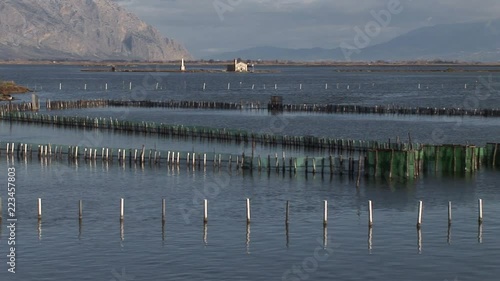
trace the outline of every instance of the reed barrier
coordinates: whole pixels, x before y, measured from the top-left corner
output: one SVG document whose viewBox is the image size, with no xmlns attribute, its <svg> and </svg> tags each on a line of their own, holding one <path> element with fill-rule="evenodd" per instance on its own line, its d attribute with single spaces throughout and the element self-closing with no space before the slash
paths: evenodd
<svg viewBox="0 0 500 281">
<path fill-rule="evenodd" d="M 316 113 L 339 114 L 359 114 L 402 115 L 435 116 L 443 116 L 500 117 L 500 109 L 494 108 L 476 108 L 472 109 L 448 107 L 415 107 L 393 104 L 368 106 L 348 104 L 282 104 L 268 103 L 267 106 L 257 101 L 242 101 L 238 103 L 234 102 L 198 101 L 178 101 L 174 100 L 164 101 L 158 101 L 144 100 L 140 101 L 124 100 L 113 100 L 98 99 L 94 100 L 85 100 L 57 101 L 47 100 L 44 107 L 48 110 L 59 110 L 114 107 L 164 108 L 177 109 L 238 110 L 266 110 L 272 112 L 288 112 L 292 113 L 297 112 Z M 36 111 L 40 109 L 40 105 L 38 99 L 33 102 L 27 102 L 4 104 L 0 106 L 0 111 Z"/>
<path fill-rule="evenodd" d="M 287 157 L 284 152 L 280 157 L 277 153 L 266 156 L 210 152 L 212 153 L 148 149 L 144 147 L 137 149 L 120 149 L 105 147 L 91 147 L 45 144 L 33 144 L 10 142 L 0 142 L 0 155 L 5 154 L 9 157 L 16 157 L 20 159 L 31 159 L 36 158 L 41 161 L 54 160 L 115 162 L 124 165 L 128 163 L 143 164 L 147 163 L 151 166 L 160 166 L 164 164 L 175 167 L 183 166 L 194 169 L 205 169 L 211 166 L 218 169 L 261 171 L 296 174 L 300 173 L 311 174 L 348 175 L 353 178 L 357 178 L 357 185 L 362 176 L 370 178 L 391 178 L 410 179 L 417 178 L 422 174 L 431 174 L 444 173 L 460 175 L 474 173 L 479 170 L 482 166 L 495 167 L 500 159 L 499 147 L 498 143 L 489 143 L 484 147 L 480 147 L 464 145 L 426 145 L 421 148 L 402 151 L 383 149 L 376 149 L 354 154 L 342 155 L 330 155 L 318 157 L 301 156 L 293 157 Z"/>
</svg>

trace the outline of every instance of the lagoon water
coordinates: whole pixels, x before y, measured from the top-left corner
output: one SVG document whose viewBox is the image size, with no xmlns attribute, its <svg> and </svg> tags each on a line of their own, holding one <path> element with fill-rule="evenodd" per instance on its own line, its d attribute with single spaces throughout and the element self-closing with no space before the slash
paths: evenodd
<svg viewBox="0 0 500 281">
<path fill-rule="evenodd" d="M 80 162 L 9 159 L 2 150 L 0 165 L 0 180 L 7 183 L 7 167 L 16 167 L 17 201 L 17 266 L 15 275 L 7 273 L 8 231 L 5 218 L 0 233 L 0 280 L 401 280 L 498 280 L 500 252 L 500 210 L 499 171 L 484 167 L 475 175 L 459 176 L 427 174 L 412 181 L 362 179 L 360 187 L 348 176 L 296 175 L 208 168 L 194 171 L 183 166 L 174 170 L 163 164 L 159 166 L 120 165 L 96 161 Z M 476 101 L 479 107 L 500 108 L 500 97 L 495 88 L 500 75 L 483 72 L 449 73 L 422 72 L 381 72 L 363 73 L 341 72 L 331 67 L 276 67 L 281 73 L 258 74 L 198 73 L 89 73 L 76 66 L 0 66 L 0 78 L 37 88 L 41 100 L 106 98 L 121 99 L 244 101 L 267 103 L 271 95 L 283 95 L 285 103 L 344 103 L 365 105 L 392 104 L 449 107 L 460 107 Z M 110 117 L 130 120 L 245 129 L 251 131 L 269 130 L 276 134 L 313 135 L 372 140 L 403 139 L 410 133 L 415 141 L 426 143 L 474 143 L 499 142 L 500 120 L 489 118 L 298 114 L 270 115 L 261 111 L 180 110 L 132 108 L 94 109 L 42 112 L 61 115 Z M 74 145 L 83 142 L 98 146 L 121 148 L 149 148 L 242 153 L 252 149 L 247 145 L 173 139 L 154 136 L 36 126 L 0 121 L 0 142 L 9 141 Z M 367 225 L 367 200 L 374 201 L 374 226 L 370 234 Z M 416 230 L 418 200 L 424 200 L 424 217 L 421 233 Z M 322 222 L 322 200 L 329 201 L 329 222 L 325 232 Z M 477 201 L 484 198 L 484 223 L 480 228 L 477 221 Z M 257 146 L 258 154 L 281 153 L 281 147 Z M 327 152 L 295 150 L 285 150 L 288 155 L 322 155 Z M 252 221 L 248 228 L 245 219 L 245 198 L 250 198 Z M 209 217 L 206 229 L 203 224 L 203 199 L 209 199 Z M 122 226 L 119 220 L 119 198 L 125 198 L 125 219 Z M 167 215 L 164 227 L 161 222 L 161 198 L 167 198 Z M 447 201 L 453 201 L 453 224 L 448 230 Z M 43 199 L 43 217 L 40 224 L 37 219 L 37 198 Z M 286 229 L 284 208 L 286 200 L 290 200 L 290 223 Z M 77 220 L 78 200 L 83 200 L 84 212 L 82 224 Z M 3 187 L 1 193 L 5 217 L 7 190 Z M 480 85 L 489 80 L 490 90 Z M 133 91 L 127 88 L 132 81 Z M 28 95 L 19 98 L 29 101 Z"/>
</svg>

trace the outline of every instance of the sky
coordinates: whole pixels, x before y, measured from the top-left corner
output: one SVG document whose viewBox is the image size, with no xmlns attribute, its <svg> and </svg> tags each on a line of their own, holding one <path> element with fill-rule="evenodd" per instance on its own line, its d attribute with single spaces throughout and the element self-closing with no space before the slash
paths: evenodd
<svg viewBox="0 0 500 281">
<path fill-rule="evenodd" d="M 175 39 L 186 47 L 195 57 L 208 59 L 214 54 L 260 46 L 270 46 L 288 48 L 309 48 L 318 47 L 330 49 L 339 47 L 342 43 L 353 45 L 356 34 L 356 28 L 363 30 L 371 30 L 371 45 L 383 42 L 420 27 L 441 24 L 478 21 L 500 18 L 500 0 L 480 0 L 476 1 L 466 0 L 113 0 L 156 28 L 167 37 Z M 378 17 L 373 15 L 390 15 Z"/>
</svg>

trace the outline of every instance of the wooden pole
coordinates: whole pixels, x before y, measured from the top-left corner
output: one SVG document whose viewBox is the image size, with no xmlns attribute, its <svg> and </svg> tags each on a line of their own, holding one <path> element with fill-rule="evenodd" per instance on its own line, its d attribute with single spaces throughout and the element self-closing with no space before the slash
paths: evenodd
<svg viewBox="0 0 500 281">
<path fill-rule="evenodd" d="M 162 222 L 164 223 L 166 220 L 166 199 L 162 199 Z"/>
<path fill-rule="evenodd" d="M 495 167 L 496 165 L 496 159 L 498 148 L 498 143 L 496 143 L 495 146 L 493 155 L 492 166 Z"/>
<path fill-rule="evenodd" d="M 369 211 L 368 220 L 368 226 L 371 227 L 373 226 L 373 209 L 372 202 L 370 199 L 368 202 L 368 213 Z"/>
<path fill-rule="evenodd" d="M 421 201 L 419 201 L 418 217 L 417 222 L 417 228 L 419 228 L 420 230 L 422 223 L 422 218 L 423 206 L 423 202 Z"/>
<path fill-rule="evenodd" d="M 448 203 L 448 225 L 451 225 L 452 221 L 452 203 L 450 200 Z"/>
<path fill-rule="evenodd" d="M 42 216 L 42 199 L 40 198 L 38 198 L 38 219 L 41 220 Z"/>
<path fill-rule="evenodd" d="M 483 201 L 484 200 L 480 199 L 478 201 L 478 210 L 479 212 L 478 217 L 478 221 L 481 225 L 483 221 Z"/>
<path fill-rule="evenodd" d="M 246 218 L 247 224 L 249 224 L 251 220 L 250 202 L 250 200 L 248 197 L 246 200 Z"/>
<path fill-rule="evenodd" d="M 120 205 L 120 221 L 123 221 L 124 219 L 124 198 L 121 198 Z"/>
<path fill-rule="evenodd" d="M 208 221 L 208 200 L 206 199 L 204 199 L 204 223 L 207 223 Z"/>
<path fill-rule="evenodd" d="M 287 224 L 288 226 L 289 220 L 289 202 L 287 199 L 286 204 L 285 210 L 286 214 L 285 219 L 285 224 Z"/>
<path fill-rule="evenodd" d="M 328 221 L 328 204 L 327 200 L 324 200 L 324 204 L 323 221 L 323 225 L 326 226 Z"/>
<path fill-rule="evenodd" d="M 83 216 L 83 201 L 81 200 L 79 200 L 79 220 L 82 220 Z"/>
</svg>

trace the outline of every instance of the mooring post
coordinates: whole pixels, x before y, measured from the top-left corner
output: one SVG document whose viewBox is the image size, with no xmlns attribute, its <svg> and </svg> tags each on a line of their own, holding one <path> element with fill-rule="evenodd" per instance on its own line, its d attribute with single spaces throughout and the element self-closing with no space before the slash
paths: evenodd
<svg viewBox="0 0 500 281">
<path fill-rule="evenodd" d="M 163 198 L 162 201 L 162 222 L 164 223 L 166 220 L 166 199 Z"/>
<path fill-rule="evenodd" d="M 328 222 L 328 201 L 326 200 L 324 200 L 323 221 L 323 225 L 326 226 Z"/>
<path fill-rule="evenodd" d="M 484 200 L 480 199 L 478 201 L 478 212 L 479 212 L 478 217 L 478 221 L 481 225 L 483 221 L 483 201 Z"/>
<path fill-rule="evenodd" d="M 120 205 L 120 221 L 122 221 L 123 223 L 124 217 L 124 198 L 121 198 Z"/>
<path fill-rule="evenodd" d="M 289 202 L 287 199 L 286 203 L 285 212 L 286 212 L 285 219 L 285 224 L 288 225 L 289 221 Z"/>
<path fill-rule="evenodd" d="M 204 223 L 207 223 L 208 221 L 208 200 L 206 199 L 204 199 Z"/>
<path fill-rule="evenodd" d="M 417 224 L 417 228 L 420 229 L 422 224 L 422 217 L 423 207 L 423 203 L 420 199 L 419 204 L 418 215 Z"/>
<path fill-rule="evenodd" d="M 251 220 L 250 204 L 250 200 L 248 197 L 246 200 L 246 218 L 247 224 L 249 224 Z"/>
<path fill-rule="evenodd" d="M 450 226 L 452 222 L 452 203 L 450 200 L 448 203 L 448 225 Z"/>
<path fill-rule="evenodd" d="M 42 199 L 40 198 L 38 198 L 38 220 L 41 220 L 42 216 Z"/>
<path fill-rule="evenodd" d="M 79 220 L 82 220 L 83 216 L 83 204 L 82 200 L 79 200 Z"/>
<path fill-rule="evenodd" d="M 373 211 L 372 200 L 369 200 L 368 203 L 368 226 L 371 228 L 373 225 Z"/>
</svg>

